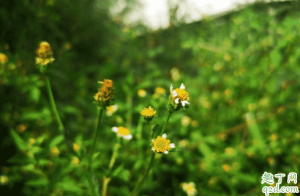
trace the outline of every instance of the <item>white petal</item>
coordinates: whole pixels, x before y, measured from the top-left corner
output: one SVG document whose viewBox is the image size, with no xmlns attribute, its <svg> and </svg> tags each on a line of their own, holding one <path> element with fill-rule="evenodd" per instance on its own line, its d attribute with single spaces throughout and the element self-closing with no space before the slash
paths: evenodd
<svg viewBox="0 0 300 196">
<path fill-rule="evenodd" d="M 171 143 L 169 144 L 170 148 L 175 148 L 175 144 L 173 143 Z"/>
<path fill-rule="evenodd" d="M 182 83 L 180 87 L 180 89 L 185 89 L 185 87 L 183 83 Z"/>
<path fill-rule="evenodd" d="M 163 153 L 168 154 L 169 152 L 167 150 Z"/>
<path fill-rule="evenodd" d="M 118 127 L 112 127 L 112 131 L 114 132 L 118 132 Z"/>
<path fill-rule="evenodd" d="M 151 150 L 154 151 L 155 151 L 155 148 L 153 146 Z"/>
<path fill-rule="evenodd" d="M 172 96 L 175 97 L 178 95 L 176 91 L 174 91 L 176 90 L 172 91 Z"/>
<path fill-rule="evenodd" d="M 180 103 L 179 102 L 179 98 L 176 98 L 175 101 L 176 104 Z"/>
<path fill-rule="evenodd" d="M 189 102 L 185 100 L 185 101 L 180 102 L 182 103 L 182 106 L 185 106 L 185 104 L 191 104 Z M 175 102 L 176 102 L 176 101 L 175 100 Z"/>
<path fill-rule="evenodd" d="M 132 139 L 132 135 L 130 133 L 129 135 L 123 136 L 123 139 L 129 140 Z"/>
<path fill-rule="evenodd" d="M 167 136 L 165 132 L 162 136 L 162 138 L 166 138 Z"/>
<path fill-rule="evenodd" d="M 153 139 L 151 141 L 153 144 L 155 140 Z"/>
</svg>

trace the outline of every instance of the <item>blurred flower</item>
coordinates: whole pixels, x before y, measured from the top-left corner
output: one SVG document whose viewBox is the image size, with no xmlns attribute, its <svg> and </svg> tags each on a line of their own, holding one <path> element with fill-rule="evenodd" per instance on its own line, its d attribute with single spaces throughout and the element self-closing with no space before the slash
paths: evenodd
<svg viewBox="0 0 300 196">
<path fill-rule="evenodd" d="M 189 145 L 189 141 L 186 139 L 182 139 L 184 140 L 180 140 L 179 143 L 179 147 L 187 147 Z"/>
<path fill-rule="evenodd" d="M 220 95 L 220 92 L 218 91 L 213 91 L 212 94 L 213 99 L 219 99 Z"/>
<path fill-rule="evenodd" d="M 268 162 L 270 166 L 274 165 L 275 161 L 276 160 L 272 157 L 269 157 L 268 160 Z"/>
<path fill-rule="evenodd" d="M 224 56 L 224 60 L 228 62 L 229 61 L 231 60 L 231 55 L 228 53 L 227 52 Z"/>
<path fill-rule="evenodd" d="M 216 136 L 223 141 L 227 138 L 227 134 L 225 133 L 220 133 Z"/>
<path fill-rule="evenodd" d="M 193 128 L 197 128 L 199 126 L 199 122 L 196 120 L 192 120 L 191 125 Z"/>
<path fill-rule="evenodd" d="M 160 87 L 156 87 L 155 89 L 155 93 L 160 95 L 164 95 L 166 91 L 164 88 Z"/>
<path fill-rule="evenodd" d="M 170 90 L 172 98 L 176 105 L 180 105 L 181 104 L 184 108 L 186 104 L 191 104 L 188 102 L 189 98 L 189 94 L 185 89 L 185 87 L 183 83 L 182 83 L 180 87 L 181 88 L 175 88 L 177 89 L 173 90 L 173 87 L 171 83 Z"/>
<path fill-rule="evenodd" d="M 269 105 L 269 98 L 267 97 L 263 97 L 265 98 L 260 99 L 259 104 L 260 106 L 264 107 L 268 107 Z"/>
<path fill-rule="evenodd" d="M 76 143 L 73 143 L 73 148 L 75 152 L 78 152 L 80 149 L 80 145 Z"/>
<path fill-rule="evenodd" d="M 141 114 L 145 120 L 152 120 L 152 119 L 156 113 L 156 112 L 153 108 L 152 109 L 150 105 L 149 108 L 144 108 L 141 113 Z"/>
<path fill-rule="evenodd" d="M 191 122 L 191 118 L 187 116 L 183 116 L 181 119 L 181 124 L 184 126 L 188 126 Z"/>
<path fill-rule="evenodd" d="M 104 107 L 109 106 L 111 100 L 112 100 L 114 93 L 112 86 L 113 88 L 113 81 L 105 78 L 103 82 L 97 82 L 102 84 L 101 90 L 99 87 L 98 91 L 99 92 L 94 95 L 94 98 L 100 106 Z"/>
<path fill-rule="evenodd" d="M 176 81 L 180 79 L 180 73 L 178 68 L 175 67 L 171 69 L 170 74 L 171 72 L 171 77 L 173 81 Z"/>
<path fill-rule="evenodd" d="M 250 103 L 248 106 L 248 110 L 250 111 L 254 111 L 256 108 L 256 104 Z"/>
<path fill-rule="evenodd" d="M 179 157 L 179 158 L 176 159 L 176 163 L 179 165 L 182 165 L 183 163 L 183 159 Z"/>
<path fill-rule="evenodd" d="M 204 108 L 209 109 L 211 107 L 211 103 L 208 101 L 206 97 L 201 97 L 200 100 L 200 102 Z"/>
<path fill-rule="evenodd" d="M 107 116 L 112 116 L 112 114 L 116 112 L 118 108 L 118 105 L 114 104 L 116 105 L 112 105 L 108 106 L 106 112 Z"/>
<path fill-rule="evenodd" d="M 217 62 L 217 63 L 213 65 L 213 69 L 216 71 L 220 71 L 223 67 L 223 66 L 224 65 L 219 62 Z"/>
<path fill-rule="evenodd" d="M 73 157 L 71 163 L 73 166 L 78 166 L 80 162 L 79 158 L 77 157 Z"/>
<path fill-rule="evenodd" d="M 19 124 L 16 128 L 16 131 L 19 133 L 21 133 L 25 131 L 26 130 L 28 126 L 23 124 L 20 125 Z"/>
<path fill-rule="evenodd" d="M 228 88 L 224 91 L 225 96 L 228 98 L 232 95 L 232 90 Z"/>
<path fill-rule="evenodd" d="M 63 49 L 70 50 L 72 48 L 72 44 L 69 42 L 65 42 L 63 46 L 65 48 Z"/>
<path fill-rule="evenodd" d="M 0 53 L 0 64 L 5 64 L 6 63 L 8 59 L 6 55 L 2 53 Z"/>
<path fill-rule="evenodd" d="M 211 177 L 208 181 L 208 185 L 210 186 L 214 186 L 216 184 L 217 180 L 217 178 L 215 177 Z"/>
<path fill-rule="evenodd" d="M 132 135 L 130 134 L 130 130 L 124 127 L 120 126 L 121 127 L 112 127 L 112 131 L 118 134 L 116 135 L 119 137 L 124 137 L 122 138 L 128 140 L 132 139 Z"/>
<path fill-rule="evenodd" d="M 29 140 L 29 144 L 32 145 L 37 141 L 33 138 L 30 138 Z"/>
<path fill-rule="evenodd" d="M 231 169 L 231 167 L 227 164 L 223 164 L 222 167 L 225 172 L 229 172 Z"/>
<path fill-rule="evenodd" d="M 3 185 L 7 184 L 8 182 L 8 177 L 5 175 L 1 175 L 0 178 L 0 184 Z"/>
<path fill-rule="evenodd" d="M 275 133 L 273 133 L 270 137 L 271 142 L 272 141 L 276 141 L 278 139 L 278 135 Z"/>
<path fill-rule="evenodd" d="M 154 98 L 158 98 L 163 95 L 165 94 L 166 90 L 164 88 L 160 87 L 156 87 L 155 89 L 155 93 L 153 95 Z"/>
<path fill-rule="evenodd" d="M 228 155 L 233 155 L 234 153 L 234 149 L 230 147 L 226 147 L 228 148 L 225 148 L 225 153 Z"/>
<path fill-rule="evenodd" d="M 146 92 L 144 89 L 139 89 L 137 93 L 139 97 L 145 97 L 147 93 Z"/>
<path fill-rule="evenodd" d="M 163 137 L 159 136 L 155 139 L 156 140 L 152 139 L 153 146 L 151 150 L 152 150 L 158 153 L 162 153 L 162 152 L 166 154 L 168 154 L 170 149 L 173 148 L 175 148 L 175 144 L 174 143 L 170 143 L 170 142 L 171 141 L 166 139 L 167 135 L 165 133 L 161 136 Z"/>
<path fill-rule="evenodd" d="M 197 190 L 196 190 L 194 182 L 184 183 L 186 182 L 180 184 L 180 185 L 185 192 L 186 192 L 188 196 L 194 196 L 197 192 Z"/>
<path fill-rule="evenodd" d="M 285 107 L 284 106 L 280 106 L 277 110 L 278 113 L 283 113 L 285 109 Z"/>
<path fill-rule="evenodd" d="M 60 153 L 59 149 L 55 146 L 50 149 L 50 154 L 54 156 L 58 156 Z"/>
<path fill-rule="evenodd" d="M 37 55 L 36 60 L 36 64 L 41 65 L 43 66 L 48 64 L 49 63 L 50 63 L 55 60 L 53 57 L 53 53 L 51 47 L 49 43 L 45 41 L 44 41 L 39 44 L 39 47 L 36 52 Z"/>
</svg>

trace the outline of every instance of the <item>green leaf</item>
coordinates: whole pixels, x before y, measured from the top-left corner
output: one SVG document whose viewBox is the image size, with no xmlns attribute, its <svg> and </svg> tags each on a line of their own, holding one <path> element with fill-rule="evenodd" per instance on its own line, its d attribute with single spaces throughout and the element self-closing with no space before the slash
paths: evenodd
<svg viewBox="0 0 300 196">
<path fill-rule="evenodd" d="M 30 99 L 35 102 L 38 102 L 40 97 L 41 92 L 40 92 L 39 88 L 35 88 L 37 87 L 33 88 L 32 88 L 30 92 Z"/>
<path fill-rule="evenodd" d="M 64 139 L 63 135 L 58 135 L 60 136 L 55 137 L 51 142 L 49 145 L 49 147 L 50 149 L 55 146 L 56 146 L 61 143 Z"/>
<path fill-rule="evenodd" d="M 112 172 L 112 177 L 119 175 L 120 172 L 124 169 L 124 165 L 123 164 L 119 166 Z"/>
<path fill-rule="evenodd" d="M 28 148 L 28 147 L 25 141 L 23 141 L 23 139 L 13 130 L 11 130 L 10 133 L 14 141 L 14 142 L 18 148 L 19 150 L 24 151 Z"/>
<path fill-rule="evenodd" d="M 39 179 L 30 180 L 25 182 L 26 185 L 31 186 L 47 186 L 49 182 L 48 181 L 47 179 L 43 178 L 37 178 Z"/>
<path fill-rule="evenodd" d="M 95 154 L 94 152 L 92 159 L 95 160 L 98 156 L 100 153 L 101 152 L 96 152 Z"/>
<path fill-rule="evenodd" d="M 8 160 L 6 161 L 9 163 L 20 163 L 24 164 L 35 163 L 35 160 L 33 158 L 26 154 L 23 154 L 19 153 L 21 154 L 17 154 L 12 157 Z"/>
<path fill-rule="evenodd" d="M 62 182 L 58 182 L 56 185 L 56 188 L 63 189 L 64 191 L 71 192 L 75 193 L 79 195 L 82 195 L 83 191 L 71 178 L 67 177 L 65 178 L 64 178 Z"/>
<path fill-rule="evenodd" d="M 281 57 L 282 59 L 280 51 L 278 49 L 274 49 L 276 50 L 273 50 L 270 54 L 271 61 L 274 66 L 277 67 L 279 66 L 281 62 Z"/>
</svg>

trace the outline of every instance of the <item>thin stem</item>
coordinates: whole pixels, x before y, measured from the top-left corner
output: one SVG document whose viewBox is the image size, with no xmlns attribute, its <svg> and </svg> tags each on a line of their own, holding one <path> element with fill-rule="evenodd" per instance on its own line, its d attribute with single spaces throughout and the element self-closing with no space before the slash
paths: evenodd
<svg viewBox="0 0 300 196">
<path fill-rule="evenodd" d="M 152 136 L 150 124 L 149 122 L 146 122 L 146 125 L 148 129 L 150 141 L 152 140 Z"/>
<path fill-rule="evenodd" d="M 164 132 L 166 127 L 166 126 L 168 123 L 171 116 L 173 112 L 169 111 L 169 113 L 166 121 L 160 133 L 161 136 Z"/>
<path fill-rule="evenodd" d="M 93 157 L 92 159 L 94 152 L 96 143 L 99 132 L 100 124 L 101 126 L 101 121 L 103 113 L 104 110 L 101 108 L 97 108 L 99 109 L 98 116 L 98 120 L 97 125 L 95 129 L 95 134 L 93 144 L 91 153 L 90 158 L 89 164 L 88 166 L 88 170 L 91 170 L 91 164 L 92 166 Z"/>
<path fill-rule="evenodd" d="M 116 158 L 118 154 L 118 150 L 120 147 L 120 139 L 122 138 L 118 137 L 117 140 L 116 144 L 114 146 L 113 150 L 113 154 L 110 161 L 109 166 L 109 172 L 107 173 L 110 173 L 112 169 L 115 162 Z M 104 176 L 103 179 L 103 185 L 102 192 L 102 196 L 106 196 L 107 190 L 108 185 L 111 179 L 112 178 L 108 177 Z"/>
<path fill-rule="evenodd" d="M 151 157 L 150 162 L 145 172 L 136 185 L 136 186 L 132 192 L 131 191 L 131 196 L 137 196 L 142 185 L 144 181 L 152 166 L 156 153 L 152 153 Z"/>
<path fill-rule="evenodd" d="M 46 77 L 46 86 L 50 102 L 52 109 L 56 118 L 58 125 L 59 129 L 63 134 L 64 128 L 64 127 L 61 120 L 57 110 L 55 102 L 53 97 L 50 81 L 48 76 L 44 76 Z"/>
<path fill-rule="evenodd" d="M 95 186 L 92 179 L 92 174 L 90 173 L 88 177 L 88 182 L 90 186 L 91 192 L 92 190 L 92 195 L 97 196 L 98 196 L 97 192 L 96 191 Z"/>
</svg>

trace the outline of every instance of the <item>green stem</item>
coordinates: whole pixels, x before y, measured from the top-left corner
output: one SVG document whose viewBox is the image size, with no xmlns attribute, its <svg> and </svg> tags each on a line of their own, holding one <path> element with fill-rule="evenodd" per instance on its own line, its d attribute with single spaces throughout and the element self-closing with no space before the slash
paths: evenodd
<svg viewBox="0 0 300 196">
<path fill-rule="evenodd" d="M 57 110 L 55 102 L 53 97 L 50 81 L 48 76 L 46 76 L 46 86 L 50 102 L 52 109 L 56 118 L 58 125 L 59 129 L 63 134 L 64 128 L 64 127 L 61 120 Z"/>
<path fill-rule="evenodd" d="M 88 169 L 89 170 L 91 170 L 91 164 L 92 166 L 93 157 L 92 159 L 94 152 L 96 143 L 99 132 L 100 124 L 101 126 L 101 121 L 103 113 L 104 110 L 101 108 L 97 108 L 99 109 L 98 116 L 98 120 L 97 125 L 95 129 L 95 134 L 92 148 L 89 162 Z"/>
<path fill-rule="evenodd" d="M 92 192 L 92 195 L 97 196 L 98 196 L 97 192 L 96 191 L 95 186 L 92 179 L 92 174 L 90 173 L 88 177 L 88 181 L 90 188 Z"/>
<path fill-rule="evenodd" d="M 151 157 L 150 162 L 145 172 L 136 185 L 136 186 L 132 192 L 131 191 L 131 196 L 137 196 L 142 185 L 144 181 L 152 166 L 156 153 L 152 153 Z"/>
<path fill-rule="evenodd" d="M 113 150 L 113 154 L 110 161 L 109 166 L 109 172 L 107 173 L 110 173 L 112 169 L 115 162 L 116 158 L 118 154 L 118 150 L 120 146 L 120 139 L 122 138 L 118 137 L 117 138 L 117 142 L 114 146 Z M 112 178 L 108 177 L 104 176 L 103 179 L 102 196 L 106 196 L 107 188 L 109 183 L 111 179 Z"/>
<path fill-rule="evenodd" d="M 169 111 L 169 113 L 166 121 L 160 133 L 161 136 L 164 132 L 166 127 L 166 126 L 168 123 L 171 116 L 173 112 Z"/>
<path fill-rule="evenodd" d="M 148 129 L 150 141 L 152 140 L 152 136 L 151 129 L 149 122 L 146 122 L 146 125 Z"/>
</svg>

